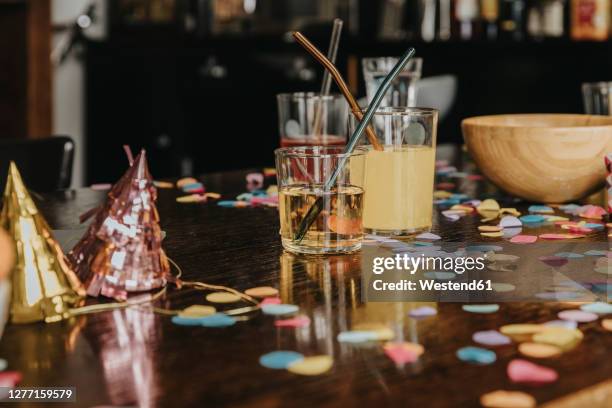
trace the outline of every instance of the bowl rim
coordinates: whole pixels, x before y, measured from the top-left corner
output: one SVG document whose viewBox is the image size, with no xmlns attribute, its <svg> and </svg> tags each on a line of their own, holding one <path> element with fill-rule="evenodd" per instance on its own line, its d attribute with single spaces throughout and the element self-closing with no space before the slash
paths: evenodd
<svg viewBox="0 0 612 408">
<path fill-rule="evenodd" d="M 484 115 L 469 117 L 462 120 L 461 125 L 471 126 L 519 129 L 581 129 L 593 129 L 597 128 L 612 129 L 612 116 L 571 113 L 515 113 L 511 114 L 506 114 Z M 519 116 L 530 116 L 534 117 L 541 116 L 577 117 L 589 117 L 608 118 L 611 122 L 608 124 L 569 126 L 537 126 L 527 125 L 505 124 L 492 124 L 474 123 L 477 121 L 485 118 L 508 117 L 516 117 Z"/>
</svg>

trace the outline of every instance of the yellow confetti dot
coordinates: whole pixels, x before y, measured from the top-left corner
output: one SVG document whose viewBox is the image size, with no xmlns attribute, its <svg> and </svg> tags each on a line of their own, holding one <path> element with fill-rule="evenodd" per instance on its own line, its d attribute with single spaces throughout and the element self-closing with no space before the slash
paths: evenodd
<svg viewBox="0 0 612 408">
<path fill-rule="evenodd" d="M 552 215 L 553 216 L 548 215 L 550 216 L 544 216 L 546 220 L 546 221 L 550 222 L 569 221 L 569 218 L 560 216 Z"/>
<path fill-rule="evenodd" d="M 490 408 L 531 408 L 536 406 L 536 400 L 531 395 L 518 391 L 512 391 L 499 390 L 484 394 L 480 397 L 480 402 L 483 407 Z"/>
<path fill-rule="evenodd" d="M 296 362 L 289 365 L 287 369 L 289 372 L 300 375 L 313 376 L 319 375 L 323 374 L 327 372 L 331 369 L 333 365 L 333 361 L 332 357 L 325 355 L 306 357 L 302 360 Z"/>
<path fill-rule="evenodd" d="M 491 262 L 504 263 L 512 263 L 517 261 L 521 258 L 520 257 L 516 255 L 499 253 L 492 253 L 487 255 L 487 259 Z"/>
<path fill-rule="evenodd" d="M 170 182 L 162 181 L 154 181 L 155 188 L 156 187 L 162 189 L 169 189 L 174 188 L 174 184 Z"/>
<path fill-rule="evenodd" d="M 502 215 L 509 214 L 514 216 L 517 217 L 518 217 L 522 214 L 515 208 L 501 208 L 499 212 L 501 216 Z"/>
<path fill-rule="evenodd" d="M 573 348 L 578 344 L 579 344 L 583 337 L 583 333 L 577 329 L 570 329 L 562 327 L 544 327 L 544 330 L 534 334 L 533 337 L 533 342 L 556 346 L 562 350 L 567 351 Z"/>
<path fill-rule="evenodd" d="M 471 213 L 475 210 L 474 209 L 473 207 L 457 204 L 458 205 L 454 205 L 449 209 L 451 210 L 458 211 L 462 211 L 465 213 Z"/>
<path fill-rule="evenodd" d="M 482 232 L 497 232 L 501 231 L 501 227 L 497 226 L 488 225 L 484 225 L 482 226 L 478 226 L 478 230 Z"/>
<path fill-rule="evenodd" d="M 530 339 L 535 334 L 541 332 L 546 327 L 538 324 L 511 324 L 500 327 L 500 331 L 501 333 L 508 336 L 517 341 L 525 341 Z"/>
<path fill-rule="evenodd" d="M 201 202 L 206 200 L 206 198 L 200 195 L 196 194 L 190 194 L 192 195 L 180 196 L 182 197 L 177 197 L 176 200 L 179 203 L 196 203 Z"/>
<path fill-rule="evenodd" d="M 263 286 L 265 287 L 256 287 L 248 289 L 245 292 L 247 295 L 258 298 L 273 297 L 277 295 L 278 295 L 278 290 L 275 288 L 267 286 Z"/>
<path fill-rule="evenodd" d="M 603 328 L 609 331 L 612 331 L 612 319 L 603 319 L 601 323 Z"/>
<path fill-rule="evenodd" d="M 424 353 L 425 349 L 421 344 L 409 342 L 388 342 L 384 344 L 384 349 L 395 348 L 400 347 L 410 352 L 415 354 L 416 356 L 420 356 Z"/>
<path fill-rule="evenodd" d="M 434 190 L 433 197 L 436 199 L 444 199 L 448 198 L 452 196 L 452 193 L 442 190 L 436 190 L 435 192 Z"/>
<path fill-rule="evenodd" d="M 192 305 L 182 310 L 177 316 L 189 318 L 203 317 L 211 315 L 216 313 L 216 309 L 212 306 L 198 305 Z"/>
<path fill-rule="evenodd" d="M 205 197 L 213 199 L 217 199 L 221 198 L 221 194 L 213 192 L 208 192 L 204 194 Z"/>
<path fill-rule="evenodd" d="M 178 188 L 181 188 L 186 185 L 196 183 L 198 182 L 198 180 L 192 177 L 186 177 L 178 180 L 176 184 Z"/>
<path fill-rule="evenodd" d="M 491 199 L 487 199 L 483 201 L 477 208 L 478 213 L 483 217 L 488 220 L 494 219 L 498 217 L 500 211 L 500 207 L 499 203 L 495 200 Z"/>
<path fill-rule="evenodd" d="M 548 358 L 557 356 L 561 354 L 562 350 L 558 347 L 553 345 L 547 344 L 526 342 L 519 345 L 518 349 L 520 353 L 528 357 L 537 358 Z"/>
<path fill-rule="evenodd" d="M 234 303 L 240 301 L 241 297 L 232 293 L 226 292 L 214 292 L 206 295 L 206 300 L 212 303 Z"/>
<path fill-rule="evenodd" d="M 278 186 L 276 185 L 271 185 L 267 188 L 266 193 L 270 196 L 274 196 L 278 195 Z"/>
<path fill-rule="evenodd" d="M 486 237 L 490 237 L 494 238 L 503 237 L 503 232 L 499 231 L 497 232 L 481 232 L 480 235 Z"/>
</svg>

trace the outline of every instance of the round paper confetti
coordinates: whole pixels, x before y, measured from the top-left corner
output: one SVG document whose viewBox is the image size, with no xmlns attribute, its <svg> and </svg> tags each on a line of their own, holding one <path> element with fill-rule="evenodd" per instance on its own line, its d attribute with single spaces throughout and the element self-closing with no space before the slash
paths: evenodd
<svg viewBox="0 0 612 408">
<path fill-rule="evenodd" d="M 511 342 L 510 338 L 502 334 L 495 330 L 489 330 L 476 332 L 472 335 L 472 340 L 477 343 L 489 346 L 498 346 L 510 344 Z"/>
<path fill-rule="evenodd" d="M 536 343 L 546 344 L 556 346 L 565 351 L 570 350 L 580 343 L 583 337 L 582 331 L 575 329 L 571 329 L 560 327 L 556 327 L 544 326 L 544 330 L 533 335 L 532 341 Z"/>
<path fill-rule="evenodd" d="M 259 359 L 259 364 L 267 368 L 274 369 L 287 369 L 290 365 L 300 361 L 304 361 L 304 357 L 302 354 L 292 351 L 275 351 L 262 355 Z"/>
<path fill-rule="evenodd" d="M 608 251 L 602 250 L 589 250 L 585 252 L 584 251 L 584 255 L 589 256 L 606 256 L 608 253 Z"/>
<path fill-rule="evenodd" d="M 277 304 L 277 305 L 282 303 L 282 300 L 278 297 L 266 297 L 260 302 L 260 306 L 262 307 L 266 305 Z"/>
<path fill-rule="evenodd" d="M 607 314 L 612 314 L 612 305 L 607 303 L 599 302 L 594 302 L 596 303 L 592 303 L 581 305 L 580 308 L 583 311 L 598 314 L 604 315 Z"/>
<path fill-rule="evenodd" d="M 558 379 L 558 375 L 556 371 L 547 367 L 541 366 L 522 359 L 515 359 L 510 362 L 507 367 L 507 374 L 511 381 L 518 383 L 524 383 L 537 385 L 554 382 Z"/>
<path fill-rule="evenodd" d="M 429 232 L 425 232 L 420 234 L 415 237 L 418 241 L 418 239 L 433 240 L 440 240 L 441 238 L 440 236 Z"/>
<path fill-rule="evenodd" d="M 528 357 L 535 358 L 548 358 L 557 356 L 561 354 L 562 350 L 556 346 L 547 344 L 539 343 L 534 343 L 526 342 L 519 345 L 518 349 L 520 353 Z"/>
<path fill-rule="evenodd" d="M 504 233 L 500 231 L 496 232 L 481 232 L 480 235 L 486 237 L 492 238 L 496 238 L 503 237 Z"/>
<path fill-rule="evenodd" d="M 554 213 L 554 210 L 550 207 L 542 205 L 531 205 L 528 209 L 529 212 L 532 213 L 546 214 L 550 214 Z"/>
<path fill-rule="evenodd" d="M 162 189 L 169 189 L 174 188 L 174 184 L 170 182 L 162 181 L 154 181 L 155 188 L 156 187 Z"/>
<path fill-rule="evenodd" d="M 429 279 L 442 280 L 450 280 L 456 278 L 456 274 L 452 272 L 438 271 L 429 271 L 422 274 Z"/>
<path fill-rule="evenodd" d="M 536 400 L 531 395 L 518 391 L 512 391 L 498 390 L 482 395 L 480 399 L 480 404 L 486 408 L 532 408 L 536 406 Z"/>
<path fill-rule="evenodd" d="M 206 295 L 206 300 L 212 303 L 233 303 L 241 301 L 241 297 L 235 294 L 227 292 L 214 292 Z"/>
<path fill-rule="evenodd" d="M 459 359 L 463 361 L 483 365 L 490 364 L 496 361 L 496 356 L 495 352 L 487 349 L 476 347 L 468 346 L 457 350 L 456 354 Z"/>
<path fill-rule="evenodd" d="M 500 219 L 499 227 L 504 228 L 517 228 L 522 226 L 522 223 L 517 217 L 513 216 L 505 216 Z"/>
<path fill-rule="evenodd" d="M 492 287 L 495 292 L 501 293 L 514 291 L 516 288 L 516 286 L 512 284 L 508 283 L 502 283 L 496 282 L 491 284 Z"/>
<path fill-rule="evenodd" d="M 186 177 L 178 180 L 176 184 L 178 188 L 182 188 L 183 186 L 191 184 L 196 183 L 199 181 L 192 177 Z"/>
<path fill-rule="evenodd" d="M 568 329 L 576 329 L 578 325 L 577 322 L 566 320 L 553 320 L 543 324 L 543 326 L 550 327 L 560 327 Z"/>
<path fill-rule="evenodd" d="M 566 310 L 558 313 L 558 317 L 563 320 L 569 320 L 579 322 L 577 323 L 582 323 L 594 321 L 598 319 L 597 314 L 583 311 L 581 310 Z"/>
<path fill-rule="evenodd" d="M 384 349 L 385 354 L 395 363 L 399 365 L 416 362 L 415 361 L 419 359 L 417 354 L 401 346 L 392 346 L 386 347 Z"/>
<path fill-rule="evenodd" d="M 264 287 L 258 287 L 247 289 L 245 292 L 246 295 L 258 298 L 274 297 L 278 295 L 278 290 L 275 288 L 267 286 L 262 286 Z"/>
<path fill-rule="evenodd" d="M 502 227 L 498 226 L 484 225 L 480 226 L 478 226 L 478 230 L 482 232 L 497 232 L 501 231 Z"/>
<path fill-rule="evenodd" d="M 269 315 L 283 315 L 296 313 L 299 311 L 299 307 L 297 305 L 287 304 L 267 304 L 260 307 L 263 313 Z"/>
<path fill-rule="evenodd" d="M 510 240 L 510 242 L 517 244 L 529 244 L 533 243 L 537 241 L 537 236 L 529 235 L 514 235 Z"/>
<path fill-rule="evenodd" d="M 191 317 L 173 316 L 171 320 L 173 324 L 184 326 L 201 326 L 201 320 L 205 317 Z"/>
<path fill-rule="evenodd" d="M 375 332 L 367 331 L 346 331 L 338 333 L 337 340 L 342 343 L 359 343 L 375 341 L 377 340 L 377 336 Z"/>
<path fill-rule="evenodd" d="M 179 312 L 178 316 L 183 317 L 202 317 L 211 315 L 216 313 L 216 309 L 212 306 L 198 305 L 193 305 L 186 308 Z"/>
<path fill-rule="evenodd" d="M 414 318 L 419 318 L 433 316 L 437 314 L 437 310 L 435 308 L 428 306 L 423 306 L 411 310 L 408 315 Z"/>
<path fill-rule="evenodd" d="M 612 331 L 612 319 L 603 319 L 601 324 L 603 328 L 609 331 Z"/>
<path fill-rule="evenodd" d="M 236 322 L 235 318 L 226 315 L 222 313 L 217 313 L 212 315 L 200 318 L 200 324 L 205 327 L 226 327 L 234 325 Z"/>
<path fill-rule="evenodd" d="M 545 221 L 545 219 L 543 216 L 539 215 L 526 215 L 521 217 L 518 219 L 524 223 L 539 223 Z"/>
<path fill-rule="evenodd" d="M 464 311 L 472 313 L 487 314 L 494 313 L 498 311 L 499 309 L 499 305 L 497 304 L 473 304 L 471 305 L 463 305 L 462 308 Z"/>
<path fill-rule="evenodd" d="M 585 256 L 582 254 L 575 253 L 569 252 L 561 252 L 554 254 L 555 255 L 553 256 L 566 258 L 571 259 L 575 259 L 582 258 Z"/>
<path fill-rule="evenodd" d="M 327 372 L 332 368 L 333 364 L 333 358 L 327 355 L 316 356 L 306 357 L 302 360 L 291 363 L 287 368 L 288 371 L 295 374 L 309 376 L 314 376 L 323 374 Z"/>
<path fill-rule="evenodd" d="M 385 350 L 389 348 L 402 348 L 411 353 L 416 355 L 417 357 L 423 354 L 425 350 L 421 344 L 409 342 L 387 342 L 384 346 Z"/>
<path fill-rule="evenodd" d="M 306 316 L 298 316 L 289 319 L 277 320 L 274 323 L 276 327 L 290 327 L 294 328 L 301 327 L 305 327 L 310 325 L 310 319 Z"/>
</svg>

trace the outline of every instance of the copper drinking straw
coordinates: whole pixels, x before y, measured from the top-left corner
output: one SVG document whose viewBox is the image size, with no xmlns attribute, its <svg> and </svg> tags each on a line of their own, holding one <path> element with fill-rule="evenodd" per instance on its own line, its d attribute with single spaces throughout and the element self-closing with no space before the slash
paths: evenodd
<svg viewBox="0 0 612 408">
<path fill-rule="evenodd" d="M 363 121 L 363 114 L 361 109 L 338 70 L 332 62 L 328 59 L 303 35 L 299 32 L 295 31 L 292 35 L 298 43 L 302 46 L 320 63 L 326 68 L 336 83 L 349 104 L 353 113 L 359 121 Z M 368 126 L 366 129 L 366 133 L 369 140 L 375 150 L 383 150 L 372 127 Z"/>
</svg>

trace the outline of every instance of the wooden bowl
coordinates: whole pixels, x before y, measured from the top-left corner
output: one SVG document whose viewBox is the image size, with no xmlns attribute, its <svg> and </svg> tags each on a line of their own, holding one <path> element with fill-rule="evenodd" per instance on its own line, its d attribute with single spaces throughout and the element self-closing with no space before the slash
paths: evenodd
<svg viewBox="0 0 612 408">
<path fill-rule="evenodd" d="M 466 119 L 462 122 L 462 131 L 467 148 L 484 175 L 505 191 L 522 198 L 533 201 L 552 203 L 566 202 L 582 198 L 601 187 L 604 183 L 606 174 L 604 156 L 608 153 L 612 153 L 612 116 L 602 116 L 571 114 L 516 114 L 474 117 Z"/>
</svg>

